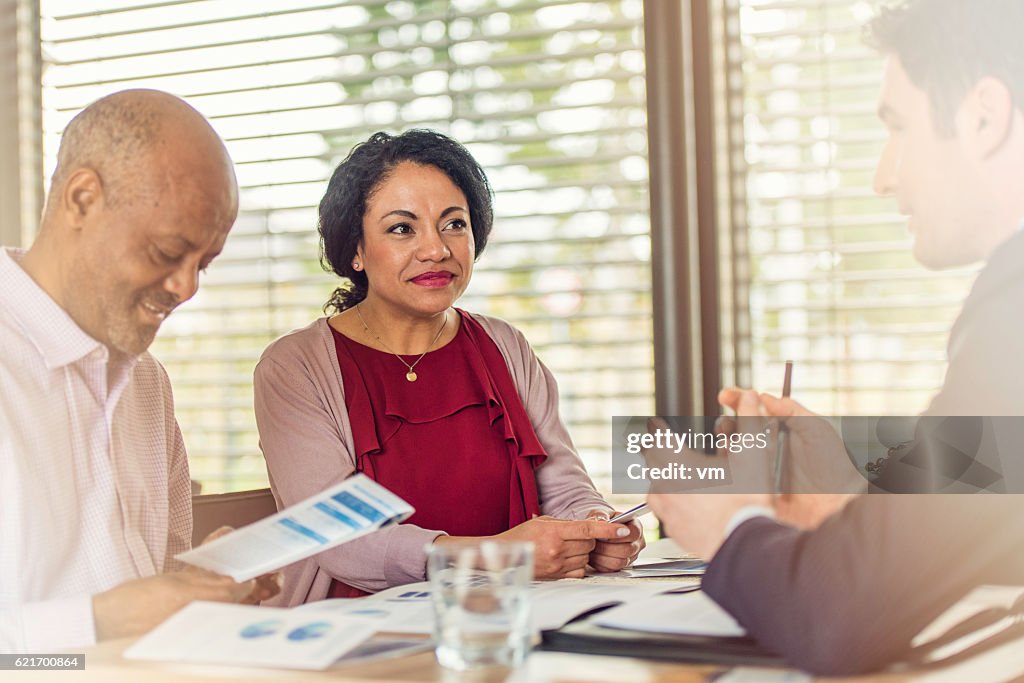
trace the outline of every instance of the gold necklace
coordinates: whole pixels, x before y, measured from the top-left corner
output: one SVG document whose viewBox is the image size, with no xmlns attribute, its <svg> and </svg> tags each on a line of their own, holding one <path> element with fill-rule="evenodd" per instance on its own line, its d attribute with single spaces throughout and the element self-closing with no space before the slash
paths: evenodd
<svg viewBox="0 0 1024 683">
<path fill-rule="evenodd" d="M 392 350 L 380 337 L 370 330 L 360 310 L 361 303 L 356 305 L 355 310 L 366 332 L 370 335 L 389 352 L 397 358 L 408 370 L 405 376 L 408 382 L 415 382 L 418 378 L 417 374 L 414 370 L 415 366 L 421 361 L 439 339 L 445 328 L 447 321 L 447 312 L 445 312 L 442 324 L 432 341 L 425 351 L 411 364 L 407 362 L 397 353 Z"/>
</svg>

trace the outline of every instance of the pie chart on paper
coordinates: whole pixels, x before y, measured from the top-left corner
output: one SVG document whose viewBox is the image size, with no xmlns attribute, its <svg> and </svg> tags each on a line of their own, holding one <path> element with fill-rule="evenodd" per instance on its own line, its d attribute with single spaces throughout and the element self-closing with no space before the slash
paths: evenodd
<svg viewBox="0 0 1024 683">
<path fill-rule="evenodd" d="M 331 624 L 327 622 L 315 622 L 295 628 L 287 634 L 287 639 L 291 641 L 305 641 L 320 638 L 326 635 L 331 630 Z"/>
</svg>

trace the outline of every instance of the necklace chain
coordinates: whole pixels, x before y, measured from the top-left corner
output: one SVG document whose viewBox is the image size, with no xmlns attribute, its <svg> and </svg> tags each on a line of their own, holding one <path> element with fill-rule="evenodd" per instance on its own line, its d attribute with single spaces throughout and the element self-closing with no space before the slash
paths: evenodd
<svg viewBox="0 0 1024 683">
<path fill-rule="evenodd" d="M 382 346 L 399 360 L 407 369 L 406 377 L 407 381 L 412 382 L 416 381 L 418 376 L 414 369 L 415 367 L 433 347 L 440 337 L 446 327 L 447 319 L 447 312 L 445 312 L 441 326 L 433 339 L 427 348 L 413 363 L 409 363 L 397 353 L 369 328 L 360 310 L 361 302 L 355 306 L 355 310 L 366 332 L 370 335 Z"/>
</svg>

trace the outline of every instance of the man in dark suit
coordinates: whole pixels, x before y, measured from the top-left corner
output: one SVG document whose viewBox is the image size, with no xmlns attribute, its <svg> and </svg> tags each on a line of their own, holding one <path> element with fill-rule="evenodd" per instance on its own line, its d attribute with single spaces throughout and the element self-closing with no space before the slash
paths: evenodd
<svg viewBox="0 0 1024 683">
<path fill-rule="evenodd" d="M 951 333 L 946 381 L 927 412 L 933 415 L 1024 415 L 1024 330 L 1020 321 L 1024 290 L 1024 113 L 1024 46 L 1019 35 L 1024 19 L 1022 0 L 909 0 L 896 8 L 885 10 L 869 26 L 874 42 L 888 57 L 878 114 L 890 133 L 874 179 L 877 192 L 895 197 L 914 237 L 914 256 L 928 268 L 948 268 L 981 260 L 986 262 Z M 751 635 L 798 666 L 818 673 L 843 674 L 873 670 L 906 654 L 913 635 L 976 585 L 1024 582 L 1024 519 L 1017 496 L 870 495 L 857 497 L 822 522 L 817 508 L 800 510 L 821 499 L 752 493 L 693 496 L 658 493 L 648 499 L 670 533 L 682 546 L 710 559 L 703 590 L 737 618 Z M 722 391 L 720 400 L 741 415 L 810 415 L 794 401 L 734 389 Z M 790 518 L 814 519 L 808 530 L 783 522 Z"/>
</svg>

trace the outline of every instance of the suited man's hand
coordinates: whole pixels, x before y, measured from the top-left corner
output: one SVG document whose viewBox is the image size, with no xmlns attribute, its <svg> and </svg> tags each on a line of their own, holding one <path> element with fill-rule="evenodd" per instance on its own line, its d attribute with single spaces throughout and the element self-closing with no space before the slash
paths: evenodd
<svg viewBox="0 0 1024 683">
<path fill-rule="evenodd" d="M 858 494 L 866 491 L 867 482 L 848 457 L 845 446 L 831 423 L 807 409 L 795 400 L 734 388 L 726 388 L 719 393 L 719 400 L 722 405 L 735 411 L 739 416 L 750 415 L 766 416 L 781 419 L 788 431 L 787 464 L 789 473 L 787 493 L 774 499 L 774 507 L 777 517 L 782 521 L 801 528 L 814 528 Z"/>
<path fill-rule="evenodd" d="M 689 443 L 708 444 L 710 438 L 714 438 L 715 452 L 711 455 L 671 440 L 659 447 L 642 448 L 646 465 L 663 472 L 669 472 L 669 476 L 651 477 L 650 491 L 656 493 L 683 493 L 713 491 L 721 495 L 755 492 L 762 493 L 771 490 L 771 458 L 770 443 L 764 439 L 770 419 L 758 416 L 745 416 L 717 422 L 713 435 L 701 431 L 698 441 Z M 648 433 L 653 434 L 673 432 L 668 423 L 659 416 L 648 420 Z M 686 438 L 694 435 L 681 433 Z"/>
<path fill-rule="evenodd" d="M 682 548 L 710 562 L 724 541 L 726 529 L 733 516 L 742 508 L 750 505 L 771 506 L 771 496 L 767 494 L 750 493 L 742 494 L 721 494 L 651 493 L 647 500 L 653 511 L 663 523 L 665 532 Z"/>
</svg>

